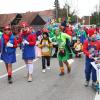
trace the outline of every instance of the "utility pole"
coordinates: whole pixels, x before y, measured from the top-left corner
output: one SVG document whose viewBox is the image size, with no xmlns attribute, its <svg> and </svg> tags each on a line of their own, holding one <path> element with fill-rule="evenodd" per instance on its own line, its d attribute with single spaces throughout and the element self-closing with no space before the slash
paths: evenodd
<svg viewBox="0 0 100 100">
<path fill-rule="evenodd" d="M 66 0 L 65 5 L 67 15 L 67 19 L 69 15 L 69 8 L 68 1 Z"/>
<path fill-rule="evenodd" d="M 78 22 L 78 0 L 77 1 L 77 24 Z"/>
<path fill-rule="evenodd" d="M 57 0 L 55 0 L 54 4 L 55 6 L 55 16 L 57 20 L 58 18 L 58 13 L 59 5 L 59 1 Z"/>
<path fill-rule="evenodd" d="M 90 11 L 91 13 L 90 8 L 90 4 L 89 7 L 89 14 L 90 12 L 89 19 L 89 26 L 91 23 L 91 15 Z M 88 0 L 88 5 L 90 2 L 90 0 Z"/>
</svg>

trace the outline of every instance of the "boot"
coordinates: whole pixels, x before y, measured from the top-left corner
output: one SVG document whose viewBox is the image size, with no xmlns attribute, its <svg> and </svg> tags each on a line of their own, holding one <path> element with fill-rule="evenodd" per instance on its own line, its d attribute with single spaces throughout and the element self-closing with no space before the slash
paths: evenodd
<svg viewBox="0 0 100 100">
<path fill-rule="evenodd" d="M 32 82 L 32 74 L 29 74 L 28 78 L 28 82 Z"/>
<path fill-rule="evenodd" d="M 12 76 L 8 76 L 8 83 L 11 84 L 13 83 L 12 78 Z"/>
<path fill-rule="evenodd" d="M 67 69 L 67 73 L 70 73 L 71 71 L 71 66 L 67 61 L 66 65 Z"/>
<path fill-rule="evenodd" d="M 65 74 L 64 71 L 64 67 L 60 67 L 60 74 L 58 75 L 63 76 Z"/>
<path fill-rule="evenodd" d="M 67 65 L 69 66 L 66 68 L 68 68 L 67 71 L 69 74 L 71 71 L 71 65 Z"/>
</svg>

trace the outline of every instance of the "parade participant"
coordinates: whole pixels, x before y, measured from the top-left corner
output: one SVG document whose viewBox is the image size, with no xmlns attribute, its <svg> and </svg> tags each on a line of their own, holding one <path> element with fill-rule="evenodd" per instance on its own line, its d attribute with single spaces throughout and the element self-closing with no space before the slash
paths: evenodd
<svg viewBox="0 0 100 100">
<path fill-rule="evenodd" d="M 59 26 L 55 24 L 56 25 L 50 26 L 48 27 L 50 40 L 53 42 L 54 54 L 52 56 L 53 58 L 57 58 L 58 45 L 56 41 L 54 31 L 55 33 L 55 28 Z"/>
<path fill-rule="evenodd" d="M 89 34 L 89 38 L 87 41 L 86 39 L 83 45 L 83 51 L 86 56 L 85 63 L 85 76 L 86 80 L 85 84 L 86 88 L 89 84 L 91 75 L 92 72 L 92 86 L 96 86 L 97 77 L 96 76 L 96 71 L 92 65 L 91 66 L 91 62 L 95 61 L 94 60 L 95 51 L 94 53 L 94 51 L 99 49 L 100 51 L 100 42 L 95 40 L 95 36 L 94 33 L 89 33 L 88 36 Z"/>
<path fill-rule="evenodd" d="M 96 27 L 95 29 L 92 25 L 87 31 L 87 34 L 94 34 L 96 31 Z"/>
<path fill-rule="evenodd" d="M 1 38 L 3 33 L 0 31 L 0 53 L 1 51 Z"/>
<path fill-rule="evenodd" d="M 79 38 L 80 38 L 80 42 L 83 44 L 87 37 L 87 35 L 83 28 L 82 27 L 78 27 L 80 28 L 75 29 L 76 33 L 76 37 Z"/>
<path fill-rule="evenodd" d="M 82 52 L 82 46 L 83 48 L 81 41 L 80 43 L 80 39 L 77 39 L 77 41 L 74 45 L 74 51 L 76 55 L 76 57 L 81 57 L 81 54 L 78 53 Z"/>
<path fill-rule="evenodd" d="M 68 62 L 67 60 L 71 57 L 68 56 L 70 56 L 68 48 L 66 43 L 66 39 L 69 39 L 67 40 L 71 41 L 71 37 L 65 33 L 61 32 L 59 28 L 56 28 L 55 30 L 56 40 L 58 43 L 58 53 L 57 57 L 59 62 L 60 70 L 60 74 L 59 75 L 61 76 L 65 74 L 64 72 L 64 68 L 63 63 L 65 63 L 66 64 L 68 73 L 70 73 L 71 69 L 71 67 Z"/>
<path fill-rule="evenodd" d="M 10 83 L 14 82 L 12 80 L 12 64 L 16 62 L 16 53 L 17 41 L 14 36 L 11 30 L 11 27 L 8 25 L 6 25 L 3 30 L 3 34 L 1 40 L 1 60 L 3 60 L 5 64 L 8 76 L 8 83 L 12 84 Z"/>
<path fill-rule="evenodd" d="M 87 35 L 84 29 L 82 27 L 80 30 L 80 34 L 81 32 L 79 39 L 80 37 L 80 43 L 81 41 L 82 45 L 87 38 Z"/>
<path fill-rule="evenodd" d="M 36 36 L 37 38 L 35 50 L 36 52 L 35 51 L 36 55 L 36 58 L 40 58 L 41 56 L 41 48 L 38 47 L 38 43 L 39 44 L 41 39 L 43 38 L 42 35 L 42 31 L 41 30 L 37 30 L 36 32 Z"/>
<path fill-rule="evenodd" d="M 28 80 L 28 82 L 32 82 L 33 67 L 33 59 L 35 59 L 35 50 L 34 46 L 35 48 L 36 39 L 36 35 L 33 34 L 29 29 L 27 22 L 22 22 L 20 23 L 21 29 L 21 33 L 19 34 L 21 34 L 19 38 L 19 43 L 22 43 L 22 58 L 25 62 L 26 66 L 28 70 L 28 76 L 27 74 Z"/>
<path fill-rule="evenodd" d="M 50 60 L 51 52 L 52 44 L 49 38 L 49 36 L 47 32 L 43 32 L 43 39 L 41 39 L 40 44 L 37 45 L 41 48 L 42 58 L 42 72 L 45 72 L 46 70 L 46 59 L 47 61 L 47 69 L 50 69 Z"/>
<path fill-rule="evenodd" d="M 63 33 L 65 30 L 67 22 L 65 18 L 62 18 L 61 26 L 65 27 L 63 29 Z"/>
<path fill-rule="evenodd" d="M 96 36 L 96 40 L 100 40 L 100 29 L 96 29 L 96 33 L 95 31 Z"/>
<path fill-rule="evenodd" d="M 67 25 L 65 29 L 65 33 L 71 36 L 72 36 L 72 33 L 73 31 L 71 26 Z"/>
</svg>

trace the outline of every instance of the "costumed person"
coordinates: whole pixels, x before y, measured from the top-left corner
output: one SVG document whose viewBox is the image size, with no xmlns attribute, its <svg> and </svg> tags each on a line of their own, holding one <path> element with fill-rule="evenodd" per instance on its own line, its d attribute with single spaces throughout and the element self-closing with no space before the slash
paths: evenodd
<svg viewBox="0 0 100 100">
<path fill-rule="evenodd" d="M 67 25 L 65 29 L 65 33 L 71 36 L 72 36 L 72 31 L 73 33 L 72 28 L 70 25 Z"/>
<path fill-rule="evenodd" d="M 42 60 L 42 72 L 45 72 L 46 70 L 47 69 L 45 68 L 50 69 L 50 60 L 51 52 L 52 44 L 49 38 L 49 36 L 47 32 L 43 32 L 43 39 L 41 39 L 40 43 L 37 45 L 41 48 Z M 47 68 L 46 65 L 46 59 L 47 61 Z"/>
<path fill-rule="evenodd" d="M 88 34 L 89 36 L 87 41 L 86 39 L 83 45 L 83 51 L 86 56 L 85 61 L 85 80 L 86 78 L 85 84 L 86 88 L 88 86 L 90 81 L 91 75 L 92 73 L 92 86 L 95 87 L 96 85 L 97 77 L 96 76 L 96 72 L 95 68 L 91 65 L 91 61 L 92 63 L 94 61 L 95 53 L 94 51 L 96 50 L 100 50 L 100 41 L 96 41 L 94 33 L 90 33 Z"/>
<path fill-rule="evenodd" d="M 56 41 L 54 31 L 55 33 L 55 28 L 58 27 L 58 24 L 54 23 L 56 24 L 50 25 L 48 27 L 49 33 L 49 37 L 53 44 L 54 51 L 54 55 L 53 53 L 52 58 L 57 58 L 58 45 Z"/>
<path fill-rule="evenodd" d="M 70 58 L 70 52 L 66 43 L 66 39 L 69 39 L 67 40 L 71 41 L 71 37 L 65 33 L 61 32 L 59 28 L 56 28 L 55 30 L 56 40 L 58 44 L 58 50 L 57 57 L 59 62 L 60 70 L 60 74 L 59 75 L 61 76 L 65 74 L 64 69 L 64 65 L 63 64 L 64 62 L 67 67 L 67 72 L 70 73 L 71 69 L 71 67 L 67 60 Z"/>
<path fill-rule="evenodd" d="M 36 53 L 36 57 L 38 58 L 42 56 L 41 54 L 41 50 L 38 46 L 38 44 L 39 44 L 41 39 L 44 38 L 42 36 L 42 32 L 43 31 L 40 30 L 36 31 L 37 40 L 36 43 L 36 51 L 35 49 Z"/>
<path fill-rule="evenodd" d="M 81 42 L 80 43 L 80 39 L 77 39 L 77 41 L 74 45 L 74 51 L 76 55 L 76 57 L 81 57 L 81 54 L 80 54 L 82 51 L 83 46 Z"/>
<path fill-rule="evenodd" d="M 54 31 L 56 29 L 52 28 L 52 32 L 51 30 L 49 33 L 50 38 L 53 43 L 54 53 L 52 56 L 53 58 L 57 58 L 58 45 L 56 41 Z"/>
<path fill-rule="evenodd" d="M 11 30 L 11 27 L 8 25 L 6 25 L 5 27 L 4 25 L 3 34 L 1 38 L 1 60 L 3 60 L 5 64 L 8 76 L 8 83 L 11 84 L 13 82 L 12 77 L 12 64 L 16 62 L 16 55 L 17 41 L 13 34 Z"/>
<path fill-rule="evenodd" d="M 3 33 L 0 31 L 0 53 L 1 51 L 1 38 Z"/>
<path fill-rule="evenodd" d="M 96 36 L 96 40 L 100 40 L 100 29 L 96 29 L 96 33 L 95 31 Z"/>
<path fill-rule="evenodd" d="M 29 24 L 28 26 L 27 22 L 21 22 L 20 24 L 21 30 L 19 39 L 19 43 L 22 43 L 22 58 L 25 62 L 26 66 L 28 70 L 27 79 L 28 77 L 28 82 L 32 82 L 33 67 L 33 59 L 35 59 L 35 50 L 36 38 L 36 34 L 33 34 L 29 29 Z"/>
<path fill-rule="evenodd" d="M 82 45 L 87 38 L 87 35 L 84 29 L 82 27 L 80 30 L 80 34 L 79 39 L 80 37 L 80 43 L 81 41 Z"/>
<path fill-rule="evenodd" d="M 65 30 L 67 22 L 65 18 L 62 18 L 61 26 L 65 27 L 63 29 L 63 33 Z"/>
</svg>

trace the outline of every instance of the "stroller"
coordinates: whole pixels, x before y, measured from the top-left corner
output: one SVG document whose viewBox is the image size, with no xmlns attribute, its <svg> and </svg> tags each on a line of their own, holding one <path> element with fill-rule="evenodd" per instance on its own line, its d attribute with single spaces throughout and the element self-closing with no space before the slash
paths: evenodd
<svg viewBox="0 0 100 100">
<path fill-rule="evenodd" d="M 94 62 L 91 62 L 92 66 L 95 68 L 97 76 L 97 83 L 95 89 L 96 89 L 96 93 L 97 91 L 99 95 L 100 91 L 100 57 L 95 57 L 94 60 Z"/>
</svg>

